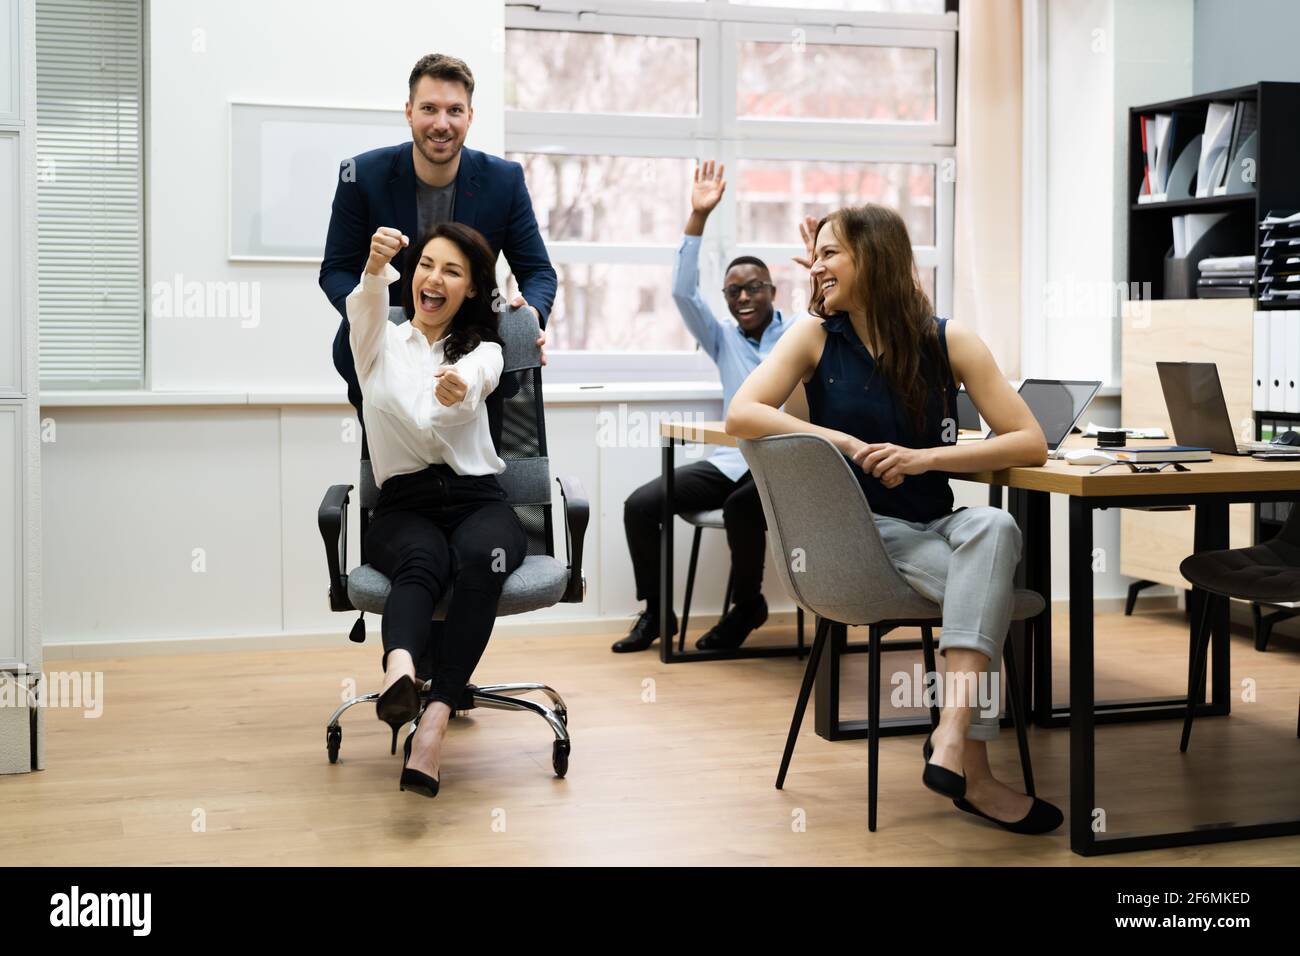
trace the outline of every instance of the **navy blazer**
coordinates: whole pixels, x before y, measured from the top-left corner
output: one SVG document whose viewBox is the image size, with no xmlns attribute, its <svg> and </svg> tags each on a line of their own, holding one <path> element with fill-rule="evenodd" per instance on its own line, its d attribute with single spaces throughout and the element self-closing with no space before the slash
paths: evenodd
<svg viewBox="0 0 1300 956">
<path fill-rule="evenodd" d="M 335 367 L 348 383 L 348 399 L 360 412 L 361 396 L 350 347 L 345 301 L 359 281 L 368 257 L 371 237 L 380 226 L 397 227 L 415 243 L 418 221 L 413 145 L 410 140 L 400 145 L 372 150 L 342 162 L 318 282 L 342 318 L 333 347 Z M 494 253 L 503 253 L 528 304 L 537 308 L 544 328 L 557 290 L 557 277 L 542 241 L 520 164 L 463 146 L 456 182 L 453 220 L 481 231 Z M 405 281 L 410 282 L 406 261 L 410 248 L 399 251 L 392 263 Z M 390 305 L 401 305 L 401 282 L 389 285 Z"/>
</svg>

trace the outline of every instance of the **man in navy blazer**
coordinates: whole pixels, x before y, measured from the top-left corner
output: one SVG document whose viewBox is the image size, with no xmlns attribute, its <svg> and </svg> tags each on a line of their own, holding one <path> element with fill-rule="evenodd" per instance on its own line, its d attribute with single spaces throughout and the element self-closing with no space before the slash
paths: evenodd
<svg viewBox="0 0 1300 956">
<path fill-rule="evenodd" d="M 473 78 L 466 63 L 450 56 L 430 54 L 418 61 L 410 76 L 406 116 L 412 131 L 412 142 L 372 150 L 342 162 L 318 282 L 342 318 L 333 346 L 334 365 L 347 383 L 349 400 L 361 417 L 361 394 L 351 352 L 344 300 L 359 283 L 374 232 L 381 226 L 398 227 L 412 242 L 395 256 L 391 264 L 409 282 L 408 258 L 421 232 L 444 220 L 472 226 L 483 234 L 494 252 L 503 252 L 520 289 L 511 306 L 531 306 L 544 329 L 556 293 L 557 279 L 539 232 L 521 165 L 462 145 L 472 120 Z M 401 303 L 401 283 L 389 285 L 391 305 Z"/>
</svg>

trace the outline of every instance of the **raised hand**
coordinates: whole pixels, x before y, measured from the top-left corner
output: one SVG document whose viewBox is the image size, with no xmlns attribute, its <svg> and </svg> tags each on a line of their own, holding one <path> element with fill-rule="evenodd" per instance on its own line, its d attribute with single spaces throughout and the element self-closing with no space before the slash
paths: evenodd
<svg viewBox="0 0 1300 956">
<path fill-rule="evenodd" d="M 717 164 L 715 172 L 715 162 L 710 160 L 704 162 L 695 169 L 691 197 L 692 211 L 706 215 L 714 209 L 720 200 L 725 190 L 724 165 Z"/>
<path fill-rule="evenodd" d="M 409 244 L 409 239 L 396 228 L 380 226 L 372 237 L 369 255 L 366 266 L 365 271 L 373 275 L 379 275 L 383 273 L 385 267 L 401 249 Z"/>
<path fill-rule="evenodd" d="M 813 260 L 815 256 L 816 230 L 818 219 L 812 216 L 806 216 L 799 226 L 800 236 L 804 243 L 806 251 L 806 257 L 792 257 L 793 261 L 807 269 L 811 269 Z"/>
</svg>

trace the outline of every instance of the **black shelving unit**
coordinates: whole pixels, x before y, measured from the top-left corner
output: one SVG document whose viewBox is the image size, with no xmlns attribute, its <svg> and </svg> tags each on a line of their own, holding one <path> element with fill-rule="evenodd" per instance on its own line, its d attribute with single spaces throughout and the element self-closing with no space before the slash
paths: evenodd
<svg viewBox="0 0 1300 956">
<path fill-rule="evenodd" d="M 1261 257 L 1259 223 L 1272 211 L 1300 209 L 1300 83 L 1262 82 L 1250 85 L 1135 107 L 1129 110 L 1127 133 L 1128 177 L 1128 213 L 1127 282 L 1141 290 L 1149 282 L 1151 299 L 1166 299 L 1165 260 L 1172 247 L 1172 218 L 1191 213 L 1223 212 L 1229 214 L 1220 227 L 1223 247 L 1214 249 L 1213 255 L 1255 255 L 1257 268 Z M 1243 193 L 1142 203 L 1136 201 L 1142 185 L 1145 155 L 1142 146 L 1141 117 L 1164 113 L 1175 114 L 1197 132 L 1203 129 L 1210 103 L 1234 104 L 1242 101 L 1255 102 L 1258 137 L 1254 189 Z M 1267 502 L 1254 506 L 1254 540 L 1256 544 L 1276 536 L 1290 511 L 1291 503 Z M 1257 410 L 1254 414 L 1256 439 L 1263 440 L 1286 429 L 1300 431 L 1300 414 Z M 1257 648 L 1264 650 L 1273 622 L 1300 615 L 1300 611 L 1271 609 L 1252 604 Z M 1296 308 L 1295 302 L 1258 302 L 1258 282 L 1251 284 L 1252 307 L 1257 310 Z"/>
<path fill-rule="evenodd" d="M 1300 83 L 1262 82 L 1256 84 L 1130 108 L 1128 119 L 1128 227 L 1127 278 L 1130 285 L 1150 283 L 1152 299 L 1165 299 L 1164 261 L 1172 246 L 1172 217 L 1189 213 L 1225 212 L 1229 215 L 1222 227 L 1228 238 L 1220 255 L 1259 255 L 1259 221 L 1272 209 L 1300 208 Z M 1143 181 L 1143 154 L 1140 118 L 1158 113 L 1176 114 L 1196 131 L 1202 130 L 1210 103 L 1233 103 L 1252 100 L 1256 105 L 1259 139 L 1253 192 L 1139 204 L 1136 200 Z"/>
</svg>

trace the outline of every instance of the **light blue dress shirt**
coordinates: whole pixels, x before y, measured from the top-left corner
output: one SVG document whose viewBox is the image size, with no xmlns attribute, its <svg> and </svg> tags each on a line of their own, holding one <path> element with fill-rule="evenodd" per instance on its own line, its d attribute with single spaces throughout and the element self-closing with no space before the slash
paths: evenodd
<svg viewBox="0 0 1300 956">
<path fill-rule="evenodd" d="M 688 329 L 718 368 L 723 390 L 723 412 L 724 418 L 732 399 L 744 380 L 773 349 L 792 321 L 787 321 L 777 309 L 758 342 L 746 336 L 734 318 L 719 322 L 699 291 L 699 251 L 702 237 L 686 235 L 680 246 L 673 272 L 672 295 Z M 707 460 L 733 481 L 739 481 L 748 471 L 748 465 L 738 448 L 724 447 L 716 450 Z"/>
</svg>

